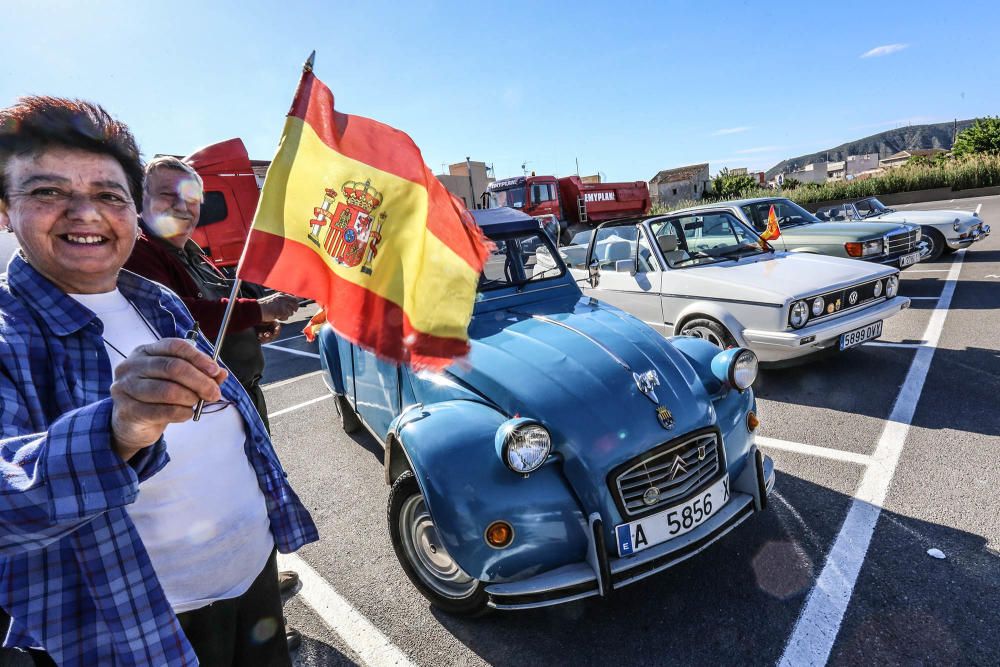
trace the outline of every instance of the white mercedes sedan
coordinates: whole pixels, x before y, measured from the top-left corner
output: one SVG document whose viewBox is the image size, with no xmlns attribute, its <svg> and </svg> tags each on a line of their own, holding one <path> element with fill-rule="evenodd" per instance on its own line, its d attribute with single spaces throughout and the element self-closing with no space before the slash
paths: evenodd
<svg viewBox="0 0 1000 667">
<path fill-rule="evenodd" d="M 776 252 L 728 210 L 718 209 L 609 222 L 574 238 L 574 243 L 558 250 L 587 295 L 614 305 L 650 324 L 665 335 L 689 335 L 703 338 L 723 348 L 740 345 L 754 350 L 761 362 L 787 362 L 826 350 L 844 350 L 880 337 L 884 321 L 910 306 L 910 299 L 898 295 L 899 272 L 896 268 L 850 259 L 799 253 Z M 545 249 L 537 250 L 534 271 L 544 271 L 554 263 Z"/>
</svg>

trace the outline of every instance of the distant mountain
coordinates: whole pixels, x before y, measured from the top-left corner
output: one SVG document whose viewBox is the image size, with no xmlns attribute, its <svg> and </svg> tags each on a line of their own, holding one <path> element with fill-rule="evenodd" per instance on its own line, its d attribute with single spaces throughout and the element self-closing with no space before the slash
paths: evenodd
<svg viewBox="0 0 1000 667">
<path fill-rule="evenodd" d="M 934 124 L 916 125 L 890 130 L 876 134 L 823 151 L 784 160 L 767 171 L 765 176 L 769 180 L 778 174 L 798 170 L 811 163 L 826 161 L 842 161 L 849 155 L 860 155 L 878 153 L 881 159 L 903 150 L 939 148 L 951 149 L 956 126 L 952 121 Z M 957 133 L 972 125 L 976 121 L 972 120 L 957 121 Z"/>
</svg>

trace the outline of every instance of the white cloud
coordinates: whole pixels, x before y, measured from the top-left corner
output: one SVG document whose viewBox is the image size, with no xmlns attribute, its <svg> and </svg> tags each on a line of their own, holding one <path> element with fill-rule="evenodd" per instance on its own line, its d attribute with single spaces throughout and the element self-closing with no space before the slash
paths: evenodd
<svg viewBox="0 0 1000 667">
<path fill-rule="evenodd" d="M 743 155 L 763 153 L 776 153 L 785 149 L 781 146 L 759 146 L 761 147 L 756 147 L 735 151 L 736 154 Z"/>
<path fill-rule="evenodd" d="M 895 43 L 897 44 L 882 45 L 869 50 L 860 56 L 860 58 L 878 57 L 892 54 L 900 51 L 910 46 L 907 44 Z"/>
<path fill-rule="evenodd" d="M 741 126 L 739 127 L 727 128 L 723 128 L 715 131 L 711 133 L 711 136 L 720 136 L 736 134 L 748 131 L 751 128 L 747 126 Z"/>
</svg>

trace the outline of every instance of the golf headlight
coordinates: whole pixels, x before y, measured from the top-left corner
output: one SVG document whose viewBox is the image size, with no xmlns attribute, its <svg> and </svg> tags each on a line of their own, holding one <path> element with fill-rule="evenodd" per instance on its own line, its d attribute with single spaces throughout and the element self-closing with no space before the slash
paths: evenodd
<svg viewBox="0 0 1000 667">
<path fill-rule="evenodd" d="M 873 293 L 876 298 L 880 297 L 883 289 L 883 285 L 881 280 L 876 280 L 873 286 Z"/>
<path fill-rule="evenodd" d="M 813 316 L 817 316 L 822 315 L 825 304 L 823 297 L 817 297 L 812 300 L 812 307 L 811 307 Z"/>
<path fill-rule="evenodd" d="M 525 419 L 514 419 L 506 422 L 499 428 L 496 437 L 496 443 L 500 457 L 506 466 L 515 473 L 522 474 L 529 474 L 543 465 L 551 451 L 551 438 L 549 432 L 542 426 L 536 422 Z"/>
<path fill-rule="evenodd" d="M 809 307 L 805 301 L 797 301 L 791 305 L 789 320 L 791 326 L 797 329 L 803 327 L 807 322 L 809 314 Z"/>
<path fill-rule="evenodd" d="M 741 391 L 746 389 L 755 381 L 758 371 L 758 361 L 756 355 L 750 350 L 745 349 L 738 354 L 733 361 L 730 373 L 730 381 L 732 385 Z"/>
<path fill-rule="evenodd" d="M 891 298 L 895 296 L 898 291 L 899 279 L 898 274 L 894 274 L 887 279 L 886 288 L 886 294 L 887 298 Z"/>
</svg>

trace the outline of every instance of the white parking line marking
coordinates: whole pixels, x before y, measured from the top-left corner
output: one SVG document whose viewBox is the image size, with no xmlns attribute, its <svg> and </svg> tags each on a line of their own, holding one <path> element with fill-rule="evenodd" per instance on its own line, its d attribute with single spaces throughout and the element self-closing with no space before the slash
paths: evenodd
<svg viewBox="0 0 1000 667">
<path fill-rule="evenodd" d="M 302 408 L 318 402 L 332 398 L 334 394 L 328 394 L 312 399 L 290 407 L 279 410 L 273 413 L 268 414 L 268 419 L 270 419 Z"/>
<path fill-rule="evenodd" d="M 754 441 L 763 447 L 804 454 L 817 457 L 853 463 L 864 466 L 870 465 L 872 461 L 872 456 L 846 451 L 765 437 L 757 436 Z"/>
<path fill-rule="evenodd" d="M 288 353 L 317 359 L 321 358 L 319 354 L 292 349 L 274 345 L 275 344 L 267 344 L 262 346 L 264 349 L 277 350 Z"/>
<path fill-rule="evenodd" d="M 928 343 L 917 351 L 872 457 L 872 463 L 865 470 L 847 515 L 787 643 L 779 664 L 784 667 L 804 665 L 825 665 L 837 636 L 868 549 L 906 439 L 950 306 L 964 258 L 965 249 L 955 255 L 940 298 L 922 337 Z"/>
<path fill-rule="evenodd" d="M 305 560 L 294 554 L 277 554 L 279 569 L 297 571 L 303 586 L 298 594 L 308 606 L 314 610 L 328 627 L 355 653 L 363 664 L 373 667 L 391 666 L 400 667 L 414 666 L 413 662 L 382 633 L 318 574 Z"/>
<path fill-rule="evenodd" d="M 292 340 L 305 337 L 305 334 L 298 334 L 298 335 L 282 338 L 278 340 L 273 341 L 267 345 L 275 345 L 279 343 L 283 343 Z"/>
<path fill-rule="evenodd" d="M 926 346 L 925 342 L 917 343 L 900 343 L 877 341 L 870 341 L 863 343 L 863 345 L 911 349 L 918 349 Z"/>
<path fill-rule="evenodd" d="M 909 299 L 914 300 L 937 300 L 941 297 L 933 296 L 910 296 Z"/>
<path fill-rule="evenodd" d="M 266 384 L 260 386 L 264 391 L 284 386 L 301 380 L 323 374 L 322 370 L 312 372 L 306 373 L 298 376 L 275 382 Z"/>
<path fill-rule="evenodd" d="M 978 216 L 980 213 L 982 207 L 982 203 L 978 204 L 975 210 L 975 214 Z"/>
<path fill-rule="evenodd" d="M 922 269 L 924 270 L 909 269 L 906 273 L 920 273 L 943 272 L 948 272 L 950 269 Z"/>
</svg>

